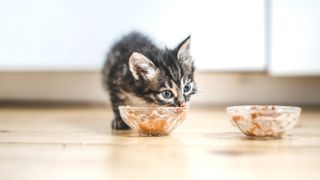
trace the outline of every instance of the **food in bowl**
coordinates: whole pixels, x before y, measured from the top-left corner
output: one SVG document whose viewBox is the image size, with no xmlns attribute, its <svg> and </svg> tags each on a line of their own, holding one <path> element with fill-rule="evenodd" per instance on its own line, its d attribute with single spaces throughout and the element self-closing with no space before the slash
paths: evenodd
<svg viewBox="0 0 320 180">
<path fill-rule="evenodd" d="M 119 106 L 119 109 L 121 117 L 124 121 L 129 126 L 133 129 L 138 131 L 141 136 L 163 136 L 167 135 L 171 132 L 183 122 L 186 118 L 188 110 L 186 107 L 141 107 L 123 106 Z"/>
<path fill-rule="evenodd" d="M 301 108 L 297 107 L 287 106 L 279 106 L 267 105 L 265 106 L 232 106 L 227 108 L 227 113 L 231 116 L 231 120 L 232 124 L 240 129 L 245 135 L 253 137 L 260 137 L 267 138 L 265 137 L 274 138 L 281 138 L 286 131 L 291 128 L 295 126 L 300 116 Z"/>
</svg>

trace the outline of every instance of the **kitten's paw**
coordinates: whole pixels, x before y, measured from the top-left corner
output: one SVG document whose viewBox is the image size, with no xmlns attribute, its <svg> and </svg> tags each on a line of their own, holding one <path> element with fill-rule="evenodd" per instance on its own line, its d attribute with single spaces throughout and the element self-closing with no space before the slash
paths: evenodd
<svg viewBox="0 0 320 180">
<path fill-rule="evenodd" d="M 112 129 L 119 130 L 129 130 L 130 128 L 123 120 L 119 119 L 114 119 L 112 122 Z"/>
</svg>

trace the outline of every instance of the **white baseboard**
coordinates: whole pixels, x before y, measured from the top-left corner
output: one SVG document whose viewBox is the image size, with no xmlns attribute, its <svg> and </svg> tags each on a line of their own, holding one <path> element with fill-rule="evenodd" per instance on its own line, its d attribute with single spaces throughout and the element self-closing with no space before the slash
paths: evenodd
<svg viewBox="0 0 320 180">
<path fill-rule="evenodd" d="M 199 105 L 222 105 L 245 104 L 275 104 L 298 105 L 320 105 L 320 77 L 272 77 L 263 73 L 217 73 L 199 72 L 196 76 L 200 92 L 192 97 L 192 104 Z M 0 101 L 4 102 L 13 101 L 36 101 L 63 102 L 108 103 L 108 98 L 102 87 L 100 72 L 95 71 L 93 72 L 0 72 Z"/>
</svg>

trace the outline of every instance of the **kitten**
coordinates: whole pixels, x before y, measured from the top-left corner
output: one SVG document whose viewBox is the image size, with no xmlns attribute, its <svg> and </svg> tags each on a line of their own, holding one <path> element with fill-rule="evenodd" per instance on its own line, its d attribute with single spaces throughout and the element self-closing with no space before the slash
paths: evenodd
<svg viewBox="0 0 320 180">
<path fill-rule="evenodd" d="M 103 79 L 104 87 L 108 90 L 115 118 L 112 123 L 112 129 L 130 129 L 122 120 L 119 113 L 118 106 L 122 105 L 141 106 L 152 106 L 156 105 L 165 106 L 184 106 L 190 99 L 191 95 L 195 94 L 197 90 L 194 80 L 194 73 L 195 69 L 193 60 L 190 53 L 190 47 L 191 37 L 189 36 L 184 40 L 174 49 L 160 49 L 154 45 L 148 37 L 136 32 L 132 32 L 124 37 L 113 46 L 107 56 L 106 62 L 103 68 Z"/>
</svg>

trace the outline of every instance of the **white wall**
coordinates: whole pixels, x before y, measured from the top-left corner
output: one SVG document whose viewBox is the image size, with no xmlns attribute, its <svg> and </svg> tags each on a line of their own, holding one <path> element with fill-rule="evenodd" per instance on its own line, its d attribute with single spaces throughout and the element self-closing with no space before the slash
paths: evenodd
<svg viewBox="0 0 320 180">
<path fill-rule="evenodd" d="M 270 70 L 272 74 L 277 75 L 320 75 L 320 1 L 316 0 L 273 0 L 271 9 L 272 11 L 271 23 L 272 22 L 271 31 L 272 37 L 271 50 L 271 59 Z"/>
<path fill-rule="evenodd" d="M 274 13 L 270 22 L 273 28 L 271 34 L 266 33 L 267 15 L 265 6 L 269 0 L 165 0 L 158 1 L 138 0 L 93 0 L 87 1 L 65 0 L 11 0 L 9 1 L 0 1 L 0 71 L 9 71 L 0 73 L 0 100 L 35 101 L 71 101 L 106 102 L 106 95 L 102 89 L 100 75 L 97 70 L 101 68 L 107 51 L 111 44 L 123 34 L 131 30 L 141 30 L 152 36 L 158 44 L 173 47 L 192 32 L 193 39 L 192 47 L 196 62 L 200 70 L 221 71 L 266 71 L 266 58 L 269 38 L 272 34 L 272 63 L 270 67 L 273 74 L 307 74 L 311 72 L 320 72 L 319 35 L 319 2 L 314 0 L 307 1 L 299 0 L 274 0 L 271 9 Z M 198 77 L 200 93 L 194 98 L 194 102 L 199 104 L 258 103 L 319 104 L 320 100 L 318 95 L 320 84 L 319 78 L 278 78 L 270 77 L 266 74 L 253 73 L 245 74 L 206 74 L 200 72 Z M 57 72 L 35 72 L 33 71 L 59 71 Z"/>
<path fill-rule="evenodd" d="M 158 44 L 173 47 L 189 34 L 193 36 L 193 49 L 197 64 L 200 69 L 215 70 L 265 71 L 265 53 L 264 0 L 165 0 L 157 1 L 139 0 L 135 1 L 127 0 L 114 1 L 110 0 L 94 0 L 86 1 L 64 0 L 13 0 L 0 2 L 0 20 L 1 24 L 0 33 L 0 70 L 97 70 L 102 66 L 104 58 L 111 44 L 123 34 L 132 30 L 140 30 L 153 37 Z"/>
<path fill-rule="evenodd" d="M 2 22 L 0 30 L 0 50 L 0 65 L 1 69 L 38 69 L 42 70 L 51 69 L 57 70 L 62 69 L 82 69 L 87 70 L 100 68 L 108 48 L 114 40 L 127 31 L 134 29 L 143 29 L 147 32 L 150 31 L 149 27 L 153 27 L 155 22 L 165 10 L 169 0 L 161 1 L 156 1 L 140 0 L 137 4 L 135 1 L 123 0 L 118 1 L 104 0 L 81 1 L 65 0 L 32 0 L 28 1 L 20 0 L 0 1 L 0 22 Z"/>
</svg>

